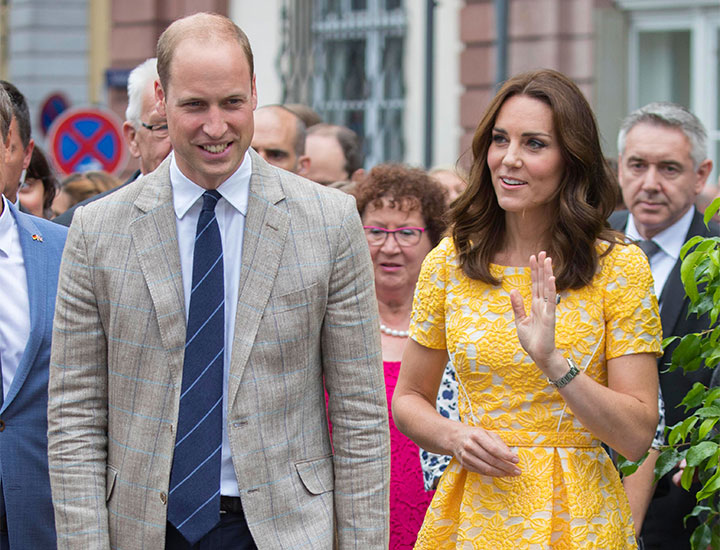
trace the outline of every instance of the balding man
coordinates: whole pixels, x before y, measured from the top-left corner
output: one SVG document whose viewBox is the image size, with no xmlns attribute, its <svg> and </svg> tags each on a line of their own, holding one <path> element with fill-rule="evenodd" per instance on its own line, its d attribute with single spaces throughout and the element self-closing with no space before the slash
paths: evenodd
<svg viewBox="0 0 720 550">
<path fill-rule="evenodd" d="M 58 291 L 48 405 L 51 477 L 61 548 L 185 550 L 203 548 L 278 550 L 386 549 L 388 544 L 389 435 L 378 316 L 370 256 L 354 200 L 266 163 L 250 148 L 257 97 L 252 52 L 247 36 L 227 17 L 200 12 L 172 23 L 158 40 L 157 112 L 167 117 L 173 152 L 156 170 L 113 195 L 77 211 L 65 249 Z"/>
<path fill-rule="evenodd" d="M 154 94 L 154 84 L 158 77 L 156 58 L 150 58 L 133 69 L 128 77 L 128 105 L 126 111 L 126 119 L 123 125 L 123 134 L 131 155 L 139 161 L 140 168 L 124 183 L 130 183 L 141 175 L 151 173 L 169 154 L 171 147 L 166 119 L 157 112 Z M 67 226 L 71 223 L 76 209 L 116 191 L 123 186 L 119 186 L 91 197 L 74 206 L 52 220 L 56 223 Z"/>
<path fill-rule="evenodd" d="M 270 164 L 299 175 L 306 175 L 311 162 L 305 154 L 306 128 L 304 123 L 295 113 L 280 105 L 269 105 L 256 110 L 254 117 L 255 125 L 251 147 Z"/>
<path fill-rule="evenodd" d="M 305 146 L 306 153 L 310 159 L 310 166 L 306 178 L 326 186 L 351 180 L 357 181 L 364 175 L 362 143 L 358 135 L 347 127 L 322 123 L 315 125 L 308 129 Z"/>
</svg>

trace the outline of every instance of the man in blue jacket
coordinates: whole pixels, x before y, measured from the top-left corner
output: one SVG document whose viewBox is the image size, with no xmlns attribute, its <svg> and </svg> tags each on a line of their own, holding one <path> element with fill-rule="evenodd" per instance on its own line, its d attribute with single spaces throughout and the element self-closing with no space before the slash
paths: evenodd
<svg viewBox="0 0 720 550">
<path fill-rule="evenodd" d="M 56 549 L 56 540 L 47 461 L 47 391 L 51 333 L 60 260 L 66 236 L 66 228 L 18 211 L 4 196 L 0 196 L 0 325 L 0 549 Z M 10 141 L 12 109 L 8 94 L 0 87 L 0 172 L 3 167 L 6 149 Z"/>
</svg>

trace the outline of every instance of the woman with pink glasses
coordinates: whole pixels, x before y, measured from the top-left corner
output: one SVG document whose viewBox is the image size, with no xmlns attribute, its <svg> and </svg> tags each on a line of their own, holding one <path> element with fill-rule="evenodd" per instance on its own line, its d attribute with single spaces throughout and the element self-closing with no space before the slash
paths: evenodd
<svg viewBox="0 0 720 550">
<path fill-rule="evenodd" d="M 375 270 L 375 284 L 379 308 L 379 319 L 382 335 L 382 350 L 388 401 L 390 405 L 400 366 L 400 360 L 407 339 L 414 291 L 423 259 L 440 240 L 446 227 L 443 217 L 445 206 L 445 193 L 442 187 L 423 170 L 409 168 L 401 165 L 387 164 L 374 167 L 354 190 Z M 391 449 L 391 527 L 390 550 L 412 549 L 432 494 L 425 493 L 417 446 L 396 429 L 390 413 Z"/>
</svg>

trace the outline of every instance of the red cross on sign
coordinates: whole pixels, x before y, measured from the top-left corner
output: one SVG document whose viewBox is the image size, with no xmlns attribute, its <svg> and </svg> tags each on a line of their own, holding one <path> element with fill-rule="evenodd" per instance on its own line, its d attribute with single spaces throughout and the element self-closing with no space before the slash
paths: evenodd
<svg viewBox="0 0 720 550">
<path fill-rule="evenodd" d="M 98 108 L 75 108 L 63 112 L 53 123 L 49 130 L 48 147 L 56 166 L 65 175 L 75 172 L 83 172 L 91 170 L 102 170 L 112 174 L 118 173 L 124 168 L 127 155 L 122 135 L 120 120 L 112 111 Z"/>
</svg>

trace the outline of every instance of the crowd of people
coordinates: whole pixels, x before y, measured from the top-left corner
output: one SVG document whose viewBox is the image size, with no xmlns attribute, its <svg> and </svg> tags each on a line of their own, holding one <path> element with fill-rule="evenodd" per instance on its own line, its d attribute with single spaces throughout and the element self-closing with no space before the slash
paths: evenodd
<svg viewBox="0 0 720 550">
<path fill-rule="evenodd" d="M 23 94 L 7 81 L 0 88 L 0 288 L 4 305 L 0 314 L 0 548 L 288 549 L 293 548 L 494 549 L 528 548 L 689 549 L 695 496 L 672 483 L 673 471 L 655 484 L 653 471 L 667 426 L 684 420 L 679 403 L 695 381 L 709 386 L 711 370 L 663 372 L 673 347 L 661 349 L 662 337 L 703 330 L 709 319 L 688 316 L 679 271 L 679 250 L 688 237 L 719 235 L 694 206 L 712 170 L 703 125 L 686 107 L 655 102 L 629 114 L 620 129 L 616 170 L 604 159 L 594 113 L 579 88 L 565 75 L 547 68 L 517 75 L 505 81 L 477 123 L 469 173 L 446 165 L 429 171 L 396 163 L 365 168 L 361 140 L 351 129 L 327 123 L 307 105 L 258 105 L 252 50 L 245 33 L 225 16 L 201 13 L 174 21 L 158 40 L 157 54 L 130 72 L 124 138 L 139 168 L 124 184 L 104 172 L 75 173 L 60 182 L 33 137 Z M 613 459 L 619 454 L 636 461 L 650 452 L 636 473 L 621 479 Z"/>
</svg>

